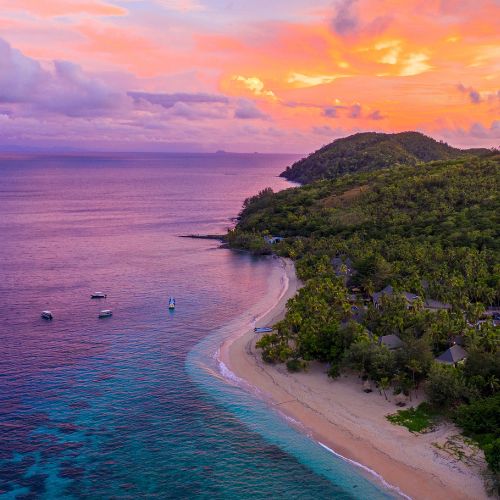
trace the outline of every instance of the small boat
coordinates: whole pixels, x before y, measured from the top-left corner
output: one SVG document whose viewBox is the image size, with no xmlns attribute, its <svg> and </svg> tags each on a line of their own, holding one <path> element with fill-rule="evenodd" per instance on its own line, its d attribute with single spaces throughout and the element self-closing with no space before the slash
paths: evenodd
<svg viewBox="0 0 500 500">
<path fill-rule="evenodd" d="M 105 298 L 108 296 L 103 292 L 95 292 L 91 295 L 91 299 L 98 299 Z"/>
<path fill-rule="evenodd" d="M 171 297 L 169 299 L 169 306 L 168 304 L 169 310 L 174 310 L 175 308 L 176 303 L 175 298 Z"/>
<path fill-rule="evenodd" d="M 273 328 L 267 327 L 256 327 L 255 329 L 254 327 L 254 332 L 257 333 L 269 333 L 273 331 Z"/>
<path fill-rule="evenodd" d="M 104 318 L 111 317 L 112 315 L 112 311 L 110 310 L 101 310 L 98 316 L 100 318 Z"/>
<path fill-rule="evenodd" d="M 52 315 L 51 311 L 45 310 L 47 311 L 42 311 L 41 316 L 43 319 L 47 320 L 51 320 L 53 319 L 53 315 Z"/>
</svg>

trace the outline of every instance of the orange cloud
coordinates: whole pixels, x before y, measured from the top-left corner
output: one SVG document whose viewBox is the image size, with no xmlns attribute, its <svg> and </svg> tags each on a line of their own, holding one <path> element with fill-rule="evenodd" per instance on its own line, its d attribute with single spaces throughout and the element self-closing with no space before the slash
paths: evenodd
<svg viewBox="0 0 500 500">
<path fill-rule="evenodd" d="M 265 97 L 269 97 L 275 99 L 275 95 L 273 91 L 265 89 L 264 82 L 257 77 L 247 77 L 240 75 L 234 75 L 231 80 L 235 82 L 242 85 L 246 89 L 257 96 Z"/>
<path fill-rule="evenodd" d="M 358 0 L 360 10 L 351 14 L 358 16 L 350 25 L 359 27 L 355 32 L 340 34 L 328 25 L 333 13 L 328 13 L 324 23 L 297 25 L 283 24 L 273 29 L 274 36 L 263 47 L 245 41 L 245 34 L 233 37 L 224 36 L 224 43 L 217 46 L 217 50 L 227 56 L 228 74 L 235 69 L 265 83 L 265 88 L 271 89 L 276 103 L 267 103 L 271 110 L 266 110 L 279 123 L 304 129 L 325 124 L 344 125 L 355 120 L 359 127 L 374 127 L 373 119 L 379 127 L 398 130 L 416 128 L 435 130 L 442 128 L 444 116 L 447 125 L 453 128 L 465 123 L 477 122 L 489 126 L 497 117 L 498 110 L 486 96 L 495 96 L 499 85 L 499 33 L 491 33 L 499 13 L 492 1 L 470 2 L 411 0 L 402 4 L 393 0 L 373 2 Z M 476 106 L 457 91 L 456 86 L 467 75 L 467 85 L 480 88 L 483 106 Z M 221 79 L 221 89 L 234 95 L 241 91 L 225 74 Z M 380 31 L 373 29 L 373 20 L 390 14 L 391 18 Z M 353 114 L 348 111 L 359 101 L 360 111 Z"/>
<path fill-rule="evenodd" d="M 139 90 L 152 89 L 162 93 L 166 84 L 171 92 L 183 92 L 194 87 L 201 92 L 219 92 L 234 100 L 257 101 L 258 108 L 276 128 L 305 136 L 312 131 L 373 129 L 386 130 L 420 129 L 431 132 L 443 129 L 469 131 L 498 130 L 490 125 L 498 119 L 497 91 L 500 87 L 500 35 L 496 22 L 500 13 L 496 0 L 376 0 L 338 1 L 322 10 L 305 6 L 308 16 L 300 23 L 296 17 L 270 21 L 260 11 L 257 20 L 231 18 L 231 22 L 224 22 L 226 13 L 221 9 L 212 16 L 200 15 L 201 2 L 194 0 L 143 0 L 139 15 L 135 15 L 136 2 L 127 3 L 133 15 L 105 0 L 4 0 L 8 19 L 0 20 L 8 40 L 29 55 L 45 59 L 56 58 L 73 60 L 91 71 L 129 72 Z M 38 17 L 18 16 L 21 10 Z M 63 21 L 55 16 L 70 15 Z M 246 115 L 256 112 L 248 107 Z"/>
</svg>

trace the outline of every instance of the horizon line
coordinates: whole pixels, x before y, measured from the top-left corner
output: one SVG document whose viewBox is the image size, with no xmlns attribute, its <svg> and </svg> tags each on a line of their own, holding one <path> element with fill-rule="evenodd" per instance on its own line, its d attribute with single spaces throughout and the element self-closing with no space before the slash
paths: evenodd
<svg viewBox="0 0 500 500">
<path fill-rule="evenodd" d="M 220 150 L 218 151 L 162 151 L 140 150 L 115 150 L 111 151 L 97 150 L 26 150 L 0 150 L 0 156 L 7 155 L 59 155 L 63 156 L 82 155 L 103 155 L 126 154 L 177 155 L 217 155 L 221 156 L 228 155 L 279 155 L 284 156 L 288 155 L 299 156 L 303 156 L 311 153 L 283 152 L 269 152 L 251 151 L 241 152 Z"/>
</svg>

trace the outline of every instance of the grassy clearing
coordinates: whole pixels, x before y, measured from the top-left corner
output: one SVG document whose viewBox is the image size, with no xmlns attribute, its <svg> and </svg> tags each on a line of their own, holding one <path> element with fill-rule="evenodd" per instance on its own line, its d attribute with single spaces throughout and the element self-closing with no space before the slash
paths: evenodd
<svg viewBox="0 0 500 500">
<path fill-rule="evenodd" d="M 435 426 L 437 415 L 435 411 L 433 411 L 429 404 L 424 402 L 415 408 L 413 407 L 408 409 L 400 410 L 394 414 L 388 415 L 386 418 L 393 424 L 404 426 L 411 432 L 418 433 L 422 433 L 430 431 Z"/>
<path fill-rule="evenodd" d="M 437 449 L 448 454 L 455 459 L 463 462 L 469 465 L 479 465 L 482 463 L 481 456 L 481 450 L 475 441 L 462 435 L 458 434 L 449 437 L 443 443 L 433 442 L 432 445 Z"/>
</svg>

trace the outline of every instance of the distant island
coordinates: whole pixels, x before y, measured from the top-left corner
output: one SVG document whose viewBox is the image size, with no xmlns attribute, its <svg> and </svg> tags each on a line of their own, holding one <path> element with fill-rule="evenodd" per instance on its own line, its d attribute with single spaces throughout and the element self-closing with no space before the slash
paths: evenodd
<svg viewBox="0 0 500 500">
<path fill-rule="evenodd" d="M 338 140 L 290 166 L 281 176 L 307 185 L 275 193 L 269 188 L 246 200 L 236 227 L 228 233 L 227 242 L 232 248 L 243 248 L 258 254 L 273 254 L 293 260 L 303 286 L 288 303 L 285 317 L 274 326 L 274 331 L 260 336 L 256 346 L 265 363 L 286 366 L 289 373 L 300 373 L 316 363 L 324 364 L 324 373 L 334 380 L 348 373 L 357 373 L 367 392 L 375 390 L 404 406 L 412 406 L 412 397 L 422 402 L 417 408 L 401 409 L 388 417 L 392 423 L 405 426 L 412 432 L 426 432 L 443 421 L 451 420 L 483 450 L 497 491 L 500 480 L 500 156 L 497 150 L 460 150 L 413 131 L 400 134 L 362 133 Z"/>
</svg>

